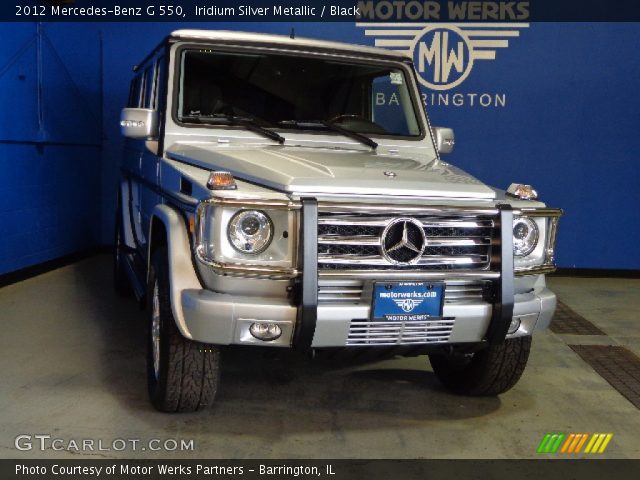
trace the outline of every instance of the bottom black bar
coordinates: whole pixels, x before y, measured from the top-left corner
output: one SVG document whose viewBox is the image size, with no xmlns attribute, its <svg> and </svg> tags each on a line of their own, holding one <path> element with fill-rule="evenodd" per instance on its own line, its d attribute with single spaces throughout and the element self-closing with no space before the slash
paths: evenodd
<svg viewBox="0 0 640 480">
<path fill-rule="evenodd" d="M 59 480 L 92 479 L 191 479 L 195 480 L 226 479 L 299 479 L 303 480 L 322 478 L 334 480 L 353 479 L 381 480 L 478 479 L 525 479 L 566 480 L 574 478 L 581 480 L 611 478 L 618 480 L 636 479 L 640 460 L 548 460 L 549 456 L 539 460 L 309 460 L 104 460 L 0 460 L 0 476 L 3 480 L 14 479 L 55 479 Z"/>
</svg>

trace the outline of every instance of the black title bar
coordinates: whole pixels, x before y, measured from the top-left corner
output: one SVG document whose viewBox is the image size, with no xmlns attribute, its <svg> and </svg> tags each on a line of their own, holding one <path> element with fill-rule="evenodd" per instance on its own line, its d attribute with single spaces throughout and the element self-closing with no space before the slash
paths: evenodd
<svg viewBox="0 0 640 480">
<path fill-rule="evenodd" d="M 139 21 L 166 22 L 366 22 L 399 23 L 450 22 L 456 23 L 471 22 L 640 22 L 640 3 L 636 0 L 511 0 L 482 1 L 476 0 L 332 0 L 326 1 L 306 0 L 63 0 L 16 0 L 12 2 L 0 2 L 0 21 L 7 22 L 57 21 L 88 22 Z"/>
</svg>

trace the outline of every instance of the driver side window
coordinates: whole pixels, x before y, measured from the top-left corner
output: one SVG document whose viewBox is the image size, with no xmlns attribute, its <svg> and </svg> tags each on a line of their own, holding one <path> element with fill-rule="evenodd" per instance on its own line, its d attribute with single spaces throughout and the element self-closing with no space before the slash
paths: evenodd
<svg viewBox="0 0 640 480">
<path fill-rule="evenodd" d="M 403 106 L 410 102 L 410 97 L 405 83 L 405 79 L 401 72 L 395 71 L 388 72 L 390 73 L 373 78 L 372 82 L 371 93 L 372 97 L 371 120 L 382 127 L 387 131 L 397 135 L 414 136 L 420 133 L 414 114 L 406 111 Z"/>
</svg>

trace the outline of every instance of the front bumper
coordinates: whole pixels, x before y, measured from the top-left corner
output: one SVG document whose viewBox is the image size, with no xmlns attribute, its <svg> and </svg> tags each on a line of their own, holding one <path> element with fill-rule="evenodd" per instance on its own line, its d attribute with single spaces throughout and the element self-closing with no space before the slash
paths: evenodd
<svg viewBox="0 0 640 480">
<path fill-rule="evenodd" d="M 485 214 L 495 215 L 491 236 L 491 269 L 481 271 L 445 270 L 414 273 L 406 271 L 345 271 L 330 272 L 318 270 L 318 201 L 314 198 L 301 198 L 300 205 L 297 266 L 301 268 L 296 275 L 285 278 L 265 276 L 262 272 L 245 278 L 244 272 L 227 272 L 214 265 L 210 268 L 196 261 L 203 283 L 197 281 L 190 259 L 183 258 L 188 249 L 181 248 L 182 255 L 170 256 L 171 271 L 180 272 L 172 280 L 172 305 L 181 334 L 193 340 L 220 345 L 251 345 L 308 348 L 359 346 L 388 346 L 438 344 L 501 343 L 505 338 L 530 335 L 548 326 L 555 310 L 556 296 L 546 288 L 543 275 L 529 271 L 515 278 L 512 240 L 513 208 L 507 204 L 496 205 L 495 211 L 481 210 Z M 420 322 L 370 322 L 371 296 L 364 291 L 354 302 L 330 302 L 320 293 L 327 283 L 356 281 L 367 282 L 388 278 L 395 274 L 404 278 L 418 276 L 457 285 L 482 283 L 482 295 L 448 300 L 445 292 L 443 318 Z M 270 341 L 259 340 L 251 335 L 250 328 L 255 323 L 271 323 L 279 326 L 282 332 L 278 339 Z M 343 205 L 339 211 L 350 213 L 361 210 L 363 206 Z M 439 207 L 431 207 L 440 213 L 449 212 Z M 425 206 L 415 206 L 416 211 L 424 212 Z M 181 239 L 181 244 L 188 244 L 187 239 Z M 325 208 L 336 209 L 334 204 Z M 402 211 L 410 208 L 403 204 Z"/>
<path fill-rule="evenodd" d="M 293 342 L 298 312 L 298 308 L 283 299 L 237 296 L 198 289 L 187 289 L 182 292 L 181 299 L 185 325 L 193 340 L 220 345 L 251 345 L 289 347 Z M 311 345 L 313 348 L 332 347 L 344 347 L 352 344 L 354 326 L 369 320 L 370 304 L 319 304 L 317 310 L 317 322 Z M 493 304 L 483 301 L 467 301 L 456 303 L 445 303 L 443 316 L 451 327 L 446 329 L 448 334 L 420 343 L 448 344 L 479 343 L 485 339 L 493 314 Z M 514 295 L 513 318 L 521 321 L 517 331 L 507 337 L 525 336 L 547 328 L 555 310 L 557 296 L 538 281 L 538 286 L 525 293 Z M 263 323 L 276 323 L 282 330 L 283 334 L 279 339 L 267 342 L 256 339 L 249 332 L 249 328 L 255 321 Z M 380 345 L 374 341 L 358 344 L 363 346 Z M 397 345 L 407 344 L 399 336 Z"/>
<path fill-rule="evenodd" d="M 556 296 L 546 288 L 543 275 L 532 275 L 514 279 L 514 270 L 512 238 L 513 211 L 510 205 L 498 205 L 491 240 L 494 250 L 491 265 L 493 270 L 484 272 L 482 296 L 448 300 L 446 293 L 442 318 L 421 322 L 370 322 L 371 298 L 364 294 L 354 302 L 321 301 L 319 293 L 331 279 L 318 271 L 318 201 L 313 198 L 301 198 L 298 266 L 302 266 L 301 276 L 292 283 L 294 302 L 284 296 L 265 293 L 273 289 L 264 287 L 274 282 L 265 279 L 254 289 L 248 289 L 249 278 L 244 285 L 219 285 L 211 290 L 189 289 L 182 290 L 181 301 L 185 329 L 191 339 L 219 345 L 246 344 L 310 348 L 357 346 L 377 346 L 478 343 L 486 341 L 492 345 L 504 341 L 505 337 L 531 335 L 535 330 L 547 327 L 555 310 Z M 275 323 L 281 328 L 282 334 L 278 339 L 267 342 L 253 337 L 249 330 L 253 323 Z M 427 272 L 431 276 L 437 275 L 446 282 L 458 285 L 478 280 L 478 276 L 459 271 L 442 272 Z M 379 279 L 383 279 L 389 272 L 379 272 Z M 403 277 L 411 276 L 411 272 L 402 272 Z M 261 297 L 256 297 L 254 292 L 263 292 Z M 215 293 L 214 290 L 238 293 Z"/>
</svg>

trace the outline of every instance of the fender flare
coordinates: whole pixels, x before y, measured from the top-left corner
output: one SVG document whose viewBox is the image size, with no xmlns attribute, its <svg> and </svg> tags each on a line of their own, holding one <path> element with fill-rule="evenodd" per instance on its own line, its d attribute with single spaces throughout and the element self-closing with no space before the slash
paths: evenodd
<svg viewBox="0 0 640 480">
<path fill-rule="evenodd" d="M 122 232 L 124 244 L 128 247 L 132 249 L 136 248 L 133 232 L 129 206 L 130 200 L 130 194 L 129 185 L 126 178 L 121 179 L 118 188 L 116 206 L 118 219 L 121 223 L 122 227 Z"/>
<path fill-rule="evenodd" d="M 181 301 L 182 290 L 191 289 L 199 289 L 203 288 L 196 274 L 192 259 L 191 245 L 184 219 L 180 213 L 168 205 L 156 205 L 152 213 L 150 224 L 148 253 L 147 258 L 147 285 L 149 285 L 149 277 L 151 257 L 154 247 L 152 243 L 154 226 L 157 221 L 161 222 L 165 227 L 170 281 L 170 301 L 174 318 L 179 331 L 185 338 L 192 339 L 192 335 L 187 327 Z"/>
</svg>

